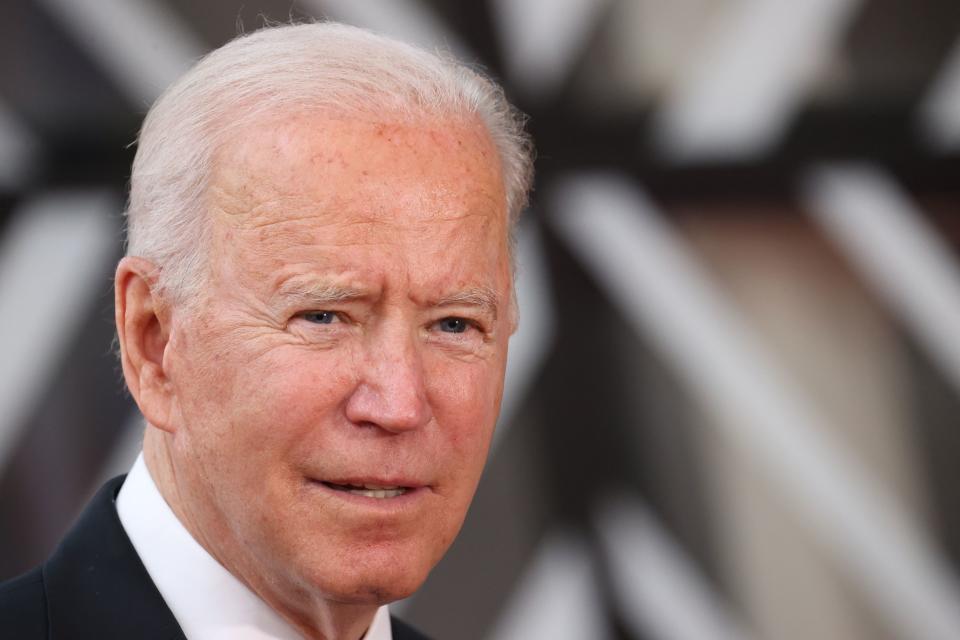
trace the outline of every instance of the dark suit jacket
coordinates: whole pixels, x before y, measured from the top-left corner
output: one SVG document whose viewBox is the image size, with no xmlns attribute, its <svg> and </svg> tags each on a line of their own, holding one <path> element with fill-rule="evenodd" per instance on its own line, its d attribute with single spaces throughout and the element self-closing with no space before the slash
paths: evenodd
<svg viewBox="0 0 960 640">
<path fill-rule="evenodd" d="M 7 640 L 82 640 L 87 638 L 101 640 L 186 640 L 179 625 L 150 578 L 120 523 L 114 501 L 123 481 L 122 476 L 107 483 L 96 495 L 47 562 L 22 576 L 0 585 L 0 638 Z M 396 619 L 391 618 L 394 640 L 425 640 L 425 636 Z"/>
</svg>

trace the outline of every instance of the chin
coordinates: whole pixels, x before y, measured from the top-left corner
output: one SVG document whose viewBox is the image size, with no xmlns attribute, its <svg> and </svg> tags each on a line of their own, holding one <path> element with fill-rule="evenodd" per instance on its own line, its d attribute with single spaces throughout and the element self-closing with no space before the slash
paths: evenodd
<svg viewBox="0 0 960 640">
<path fill-rule="evenodd" d="M 400 576 L 380 575 L 378 576 L 356 576 L 346 581 L 342 581 L 333 589 L 328 589 L 329 599 L 345 604 L 364 605 L 375 605 L 379 606 L 409 597 L 422 585 L 426 576 L 421 579 L 408 576 Z"/>
<path fill-rule="evenodd" d="M 334 600 L 343 604 L 380 606 L 392 603 L 410 596 L 415 592 L 417 588 L 405 589 L 400 589 L 395 585 L 376 584 L 372 583 L 361 585 L 348 594 L 339 594 Z"/>
<path fill-rule="evenodd" d="M 432 567 L 422 558 L 400 554 L 393 554 L 387 559 L 374 554 L 361 558 L 352 557 L 348 554 L 322 566 L 315 565 L 310 573 L 302 577 L 327 599 L 345 604 L 382 605 L 408 597 L 414 593 L 425 581 Z"/>
</svg>

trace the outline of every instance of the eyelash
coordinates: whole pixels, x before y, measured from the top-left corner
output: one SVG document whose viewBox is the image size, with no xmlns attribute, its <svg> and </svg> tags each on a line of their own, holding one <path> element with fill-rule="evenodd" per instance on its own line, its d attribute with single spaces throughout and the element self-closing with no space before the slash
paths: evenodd
<svg viewBox="0 0 960 640">
<path fill-rule="evenodd" d="M 485 330 L 479 322 L 460 316 L 446 316 L 432 323 L 430 327 L 441 326 L 445 323 L 456 322 L 459 330 L 447 331 L 439 330 L 443 333 L 457 335 L 461 335 L 467 333 L 472 329 L 485 334 Z M 311 311 L 302 313 L 301 316 L 304 320 L 312 324 L 323 325 L 329 325 L 346 321 L 340 312 L 328 310 L 320 310 L 318 311 Z"/>
<path fill-rule="evenodd" d="M 445 333 L 460 334 L 467 332 L 468 329 L 473 328 L 477 328 L 476 324 L 465 318 L 456 316 L 449 316 L 442 319 L 433 324 L 441 326 L 447 323 L 453 322 L 458 323 L 458 330 L 444 331 L 440 330 Z"/>
<path fill-rule="evenodd" d="M 333 320 L 342 320 L 339 313 L 332 311 L 324 310 L 322 311 L 313 311 L 304 313 L 303 318 L 309 322 L 316 324 L 333 324 Z M 330 322 L 321 321 L 317 321 L 312 318 L 318 316 L 330 316 Z"/>
</svg>

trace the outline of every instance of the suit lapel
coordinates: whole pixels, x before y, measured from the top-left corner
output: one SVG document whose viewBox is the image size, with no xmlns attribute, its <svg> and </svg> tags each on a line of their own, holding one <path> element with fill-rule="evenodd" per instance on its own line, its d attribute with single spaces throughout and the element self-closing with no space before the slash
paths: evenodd
<svg viewBox="0 0 960 640">
<path fill-rule="evenodd" d="M 123 529 L 116 511 L 115 498 L 124 478 L 119 476 L 106 484 L 97 494 L 43 568 L 43 575 L 47 598 L 51 640 L 79 637 L 114 638 L 136 638 L 146 640 L 186 640 L 181 629 L 150 578 Z"/>
</svg>

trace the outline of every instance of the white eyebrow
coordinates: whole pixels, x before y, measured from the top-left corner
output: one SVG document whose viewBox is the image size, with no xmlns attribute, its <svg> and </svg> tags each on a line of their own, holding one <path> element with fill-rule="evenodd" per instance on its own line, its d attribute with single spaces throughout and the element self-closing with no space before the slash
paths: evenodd
<svg viewBox="0 0 960 640">
<path fill-rule="evenodd" d="M 352 286 L 320 281 L 308 281 L 292 279 L 284 283 L 275 294 L 275 298 L 279 298 L 288 303 L 294 301 L 300 304 L 311 305 L 318 308 L 328 305 L 371 298 L 373 294 L 367 290 Z M 429 302 L 430 306 L 441 308 L 459 306 L 476 307 L 491 315 L 494 320 L 498 317 L 499 297 L 493 289 L 486 287 L 474 287 L 442 296 Z"/>
<path fill-rule="evenodd" d="M 499 306 L 497 294 L 492 289 L 484 287 L 476 287 L 453 293 L 442 297 L 431 304 L 438 307 L 461 306 L 471 306 L 481 308 L 488 313 L 496 320 Z"/>
<path fill-rule="evenodd" d="M 369 297 L 369 292 L 355 287 L 319 281 L 302 281 L 292 280 L 283 284 L 274 296 L 286 300 L 292 300 L 320 307 L 329 304 L 335 304 Z"/>
</svg>

